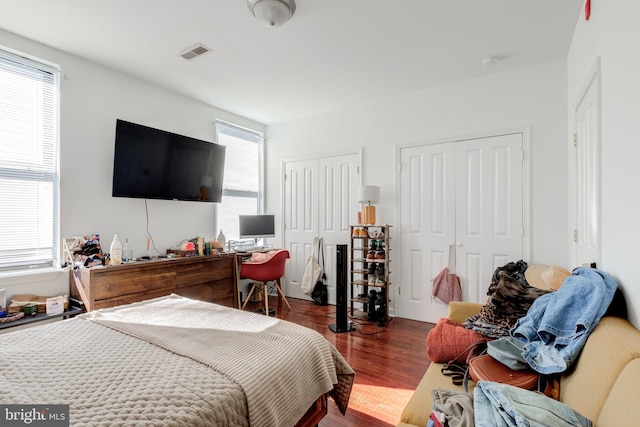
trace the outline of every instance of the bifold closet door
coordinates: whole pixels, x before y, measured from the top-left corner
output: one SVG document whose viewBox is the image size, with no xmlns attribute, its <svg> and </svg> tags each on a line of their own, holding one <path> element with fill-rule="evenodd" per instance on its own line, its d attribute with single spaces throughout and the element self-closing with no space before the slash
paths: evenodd
<svg viewBox="0 0 640 427">
<path fill-rule="evenodd" d="M 461 278 L 463 297 L 466 301 L 485 302 L 487 288 L 494 270 L 509 261 L 522 259 L 523 250 L 523 134 L 512 134 L 404 148 L 400 150 L 400 226 L 401 236 L 399 261 L 400 265 L 398 313 L 400 317 L 423 321 L 436 322 L 447 314 L 447 306 L 432 297 L 433 278 L 448 264 L 449 245 L 455 248 L 455 271 Z"/>
<path fill-rule="evenodd" d="M 356 220 L 358 207 L 358 191 L 360 183 L 360 154 L 352 153 L 307 160 L 286 162 L 284 166 L 284 215 L 285 219 L 284 234 L 284 245 L 290 252 L 291 256 L 285 277 L 285 295 L 305 299 L 311 299 L 301 291 L 300 285 L 308 256 L 312 253 L 314 237 L 322 237 L 324 242 L 325 270 L 328 280 L 329 304 L 335 304 L 335 274 L 336 245 L 349 243 L 349 225 Z"/>
</svg>

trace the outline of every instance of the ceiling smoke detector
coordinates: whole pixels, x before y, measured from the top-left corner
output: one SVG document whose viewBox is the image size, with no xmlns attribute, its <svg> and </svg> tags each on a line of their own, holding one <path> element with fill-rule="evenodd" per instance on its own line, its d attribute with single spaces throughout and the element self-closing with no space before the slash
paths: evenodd
<svg viewBox="0 0 640 427">
<path fill-rule="evenodd" d="M 199 44 L 195 46 L 186 50 L 179 55 L 186 59 L 190 60 L 202 55 L 210 51 L 210 49 L 205 46 L 201 44 Z"/>
<path fill-rule="evenodd" d="M 491 66 L 496 64 L 502 60 L 503 59 L 497 56 L 489 56 L 482 59 L 481 62 L 484 67 Z"/>
</svg>

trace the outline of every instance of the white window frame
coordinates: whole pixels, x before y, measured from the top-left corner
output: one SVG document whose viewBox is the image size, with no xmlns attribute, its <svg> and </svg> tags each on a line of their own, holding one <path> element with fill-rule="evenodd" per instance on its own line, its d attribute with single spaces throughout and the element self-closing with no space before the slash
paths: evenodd
<svg viewBox="0 0 640 427">
<path fill-rule="evenodd" d="M 5 72 L 13 72 L 22 77 L 31 76 L 39 83 L 32 85 L 24 85 L 31 93 L 18 91 L 22 86 L 15 86 L 19 79 L 9 80 L 11 73 L 3 74 L 7 80 L 6 93 L 0 97 L 0 130 L 0 142 L 7 150 L 0 162 L 0 188 L 5 193 L 0 196 L 0 274 L 60 267 L 60 221 L 59 212 L 60 189 L 59 166 L 59 112 L 60 72 L 58 67 L 15 51 L 0 48 L 0 65 Z M 25 143 L 33 145 L 29 149 L 38 156 L 8 157 L 10 143 L 17 147 Z M 15 108 L 16 102 L 7 101 L 2 105 L 4 96 L 9 97 L 8 93 L 21 102 L 30 113 L 18 114 Z M 12 190 L 16 190 L 27 187 L 33 190 L 12 194 Z M 29 128 L 23 124 L 30 121 L 33 126 Z M 46 185 L 32 185 L 39 182 Z"/>
<path fill-rule="evenodd" d="M 241 191 L 228 189 L 223 181 L 223 189 L 222 196 L 244 197 L 256 199 L 257 212 L 241 212 L 245 214 L 263 214 L 265 206 L 264 193 L 264 137 L 262 133 L 219 120 L 215 121 L 215 139 L 217 143 L 221 143 L 220 133 L 224 133 L 230 135 L 235 136 L 246 141 L 257 143 L 258 157 L 258 191 Z M 216 205 L 216 234 L 220 231 L 221 225 L 219 220 L 219 214 L 220 206 Z M 242 165 L 233 164 L 225 159 L 225 169 L 230 168 L 239 167 Z M 225 236 L 228 238 L 233 236 Z"/>
</svg>

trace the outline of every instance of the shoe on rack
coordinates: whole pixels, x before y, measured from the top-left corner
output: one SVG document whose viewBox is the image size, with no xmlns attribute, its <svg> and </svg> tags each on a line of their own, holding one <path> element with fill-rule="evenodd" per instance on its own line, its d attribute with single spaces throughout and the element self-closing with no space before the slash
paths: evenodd
<svg viewBox="0 0 640 427">
<path fill-rule="evenodd" d="M 385 260 L 385 252 L 383 251 L 376 251 L 374 255 L 374 259 L 377 260 Z M 371 253 L 370 251 L 369 253 Z"/>
<path fill-rule="evenodd" d="M 377 271 L 376 268 L 376 263 L 370 263 L 368 267 L 368 275 L 371 276 L 375 276 Z"/>
<path fill-rule="evenodd" d="M 370 249 L 372 251 L 376 251 L 378 250 L 377 241 L 372 239 L 369 250 Z"/>
<path fill-rule="evenodd" d="M 376 268 L 375 272 L 376 278 L 376 283 L 382 285 L 386 284 L 385 266 L 381 263 L 379 263 Z"/>
<path fill-rule="evenodd" d="M 369 251 L 366 258 L 368 260 L 374 260 L 375 258 L 375 256 L 376 252 L 374 251 Z"/>
</svg>

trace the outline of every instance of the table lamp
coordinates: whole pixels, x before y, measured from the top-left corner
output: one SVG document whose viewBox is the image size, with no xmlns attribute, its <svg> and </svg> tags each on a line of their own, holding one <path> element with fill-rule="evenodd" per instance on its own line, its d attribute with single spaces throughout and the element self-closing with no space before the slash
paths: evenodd
<svg viewBox="0 0 640 427">
<path fill-rule="evenodd" d="M 359 202 L 365 204 L 362 210 L 362 220 L 365 225 L 374 225 L 376 222 L 376 210 L 372 203 L 377 203 L 380 197 L 380 186 L 363 185 L 360 189 L 360 193 Z"/>
</svg>

